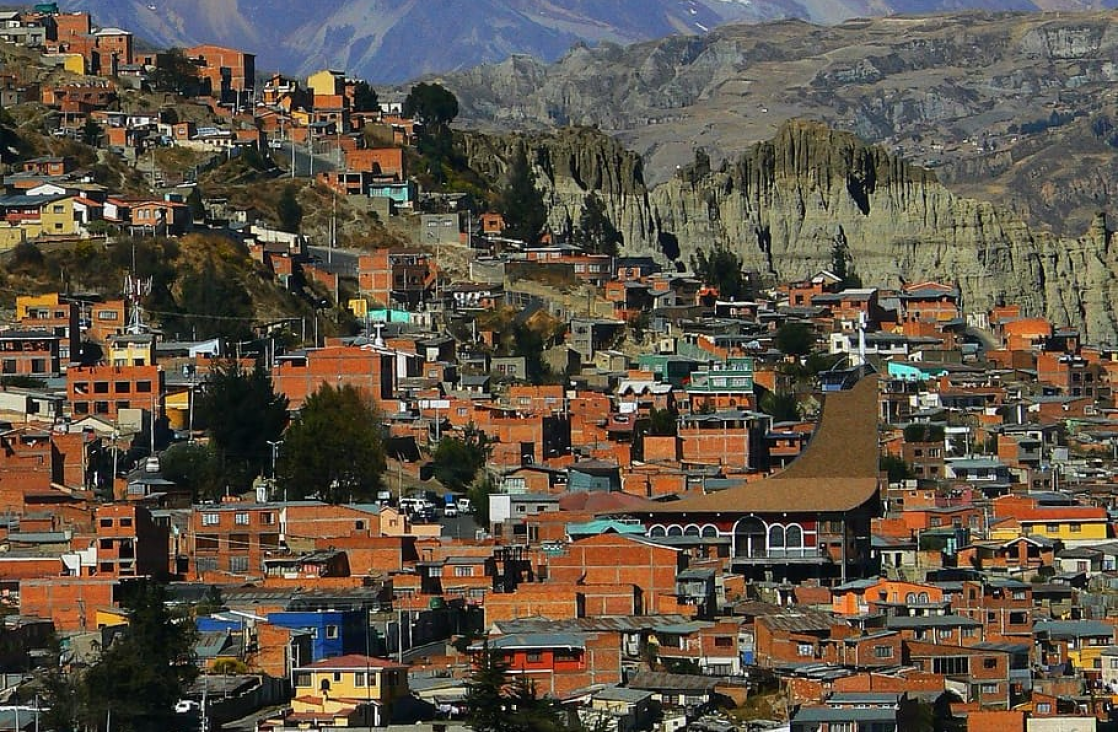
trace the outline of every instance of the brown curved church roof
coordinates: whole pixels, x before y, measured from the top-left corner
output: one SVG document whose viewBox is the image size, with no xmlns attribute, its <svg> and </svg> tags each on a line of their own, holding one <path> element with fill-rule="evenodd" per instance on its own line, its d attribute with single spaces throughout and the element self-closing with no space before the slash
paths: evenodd
<svg viewBox="0 0 1118 732">
<path fill-rule="evenodd" d="M 649 509 L 649 514 L 778 512 L 785 511 L 833 512 L 853 510 L 873 497 L 878 489 L 879 452 L 878 443 L 878 393 L 876 376 L 869 376 L 860 380 L 852 390 L 827 393 L 819 427 L 806 449 L 787 469 L 768 478 L 718 492 L 688 497 L 678 501 L 660 504 Z"/>
</svg>

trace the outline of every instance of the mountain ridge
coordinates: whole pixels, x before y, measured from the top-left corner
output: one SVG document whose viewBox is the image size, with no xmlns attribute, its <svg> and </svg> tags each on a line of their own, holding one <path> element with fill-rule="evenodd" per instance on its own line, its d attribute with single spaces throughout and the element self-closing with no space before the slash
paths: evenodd
<svg viewBox="0 0 1118 732">
<path fill-rule="evenodd" d="M 375 83 L 398 83 L 427 74 L 440 74 L 502 60 L 514 54 L 526 54 L 552 62 L 580 43 L 608 42 L 626 44 L 674 34 L 699 34 L 729 21 L 758 22 L 793 16 L 827 24 L 862 15 L 935 12 L 970 7 L 1019 10 L 1082 9 L 1113 5 L 1115 0 L 753 0 L 615 0 L 605 3 L 588 0 L 443 0 L 437 4 L 420 0 L 250 0 L 60 0 L 65 10 L 89 10 L 100 25 L 125 27 L 147 41 L 160 46 L 185 46 L 205 43 L 232 46 L 258 55 L 258 68 L 302 75 L 325 67 L 340 68 Z"/>
</svg>

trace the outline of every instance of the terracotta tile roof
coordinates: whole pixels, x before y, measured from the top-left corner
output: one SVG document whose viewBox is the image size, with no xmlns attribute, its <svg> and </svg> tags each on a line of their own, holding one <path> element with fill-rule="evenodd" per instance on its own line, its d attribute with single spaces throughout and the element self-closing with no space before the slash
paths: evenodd
<svg viewBox="0 0 1118 732">
<path fill-rule="evenodd" d="M 826 395 L 822 418 L 819 427 L 807 448 L 787 469 L 767 479 L 713 493 L 691 497 L 651 507 L 648 513 L 677 513 L 812 511 L 830 512 L 851 510 L 871 499 L 878 491 L 878 400 L 877 377 L 865 377 L 851 390 Z"/>
</svg>

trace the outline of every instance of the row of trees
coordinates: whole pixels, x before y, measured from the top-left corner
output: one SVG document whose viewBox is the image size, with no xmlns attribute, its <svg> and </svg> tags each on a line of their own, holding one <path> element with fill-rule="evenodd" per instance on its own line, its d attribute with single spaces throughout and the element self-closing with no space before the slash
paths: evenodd
<svg viewBox="0 0 1118 732">
<path fill-rule="evenodd" d="M 332 503 L 373 499 L 382 486 L 386 463 L 386 446 L 381 416 L 364 394 L 353 386 L 324 384 L 306 399 L 294 420 L 289 423 L 287 398 L 275 392 L 271 378 L 261 363 L 248 371 L 235 361 L 215 366 L 197 396 L 196 423 L 210 437 L 207 443 L 188 442 L 174 445 L 162 454 L 161 467 L 166 478 L 189 488 L 197 499 L 217 499 L 226 493 L 246 490 L 257 475 L 274 475 L 288 499 L 316 498 Z M 443 437 L 431 455 L 434 477 L 451 492 L 472 494 L 481 501 L 493 487 L 482 486 L 481 493 L 472 493 L 490 453 L 489 439 L 482 431 L 467 427 L 461 436 Z"/>
<path fill-rule="evenodd" d="M 39 684 L 43 705 L 42 728 L 55 730 L 100 729 L 129 730 L 141 732 L 171 729 L 174 717 L 173 706 L 198 673 L 194 660 L 195 625 L 185 616 L 176 617 L 168 608 L 166 591 L 162 585 L 144 580 L 122 584 L 122 606 L 129 611 L 130 624 L 112 638 L 91 666 L 78 672 L 63 673 L 59 663 L 53 663 Z"/>
<path fill-rule="evenodd" d="M 307 398 L 294 421 L 288 425 L 288 400 L 275 392 L 270 376 L 260 363 L 248 371 L 235 361 L 218 366 L 212 371 L 199 394 L 196 411 L 197 422 L 210 437 L 208 444 L 184 443 L 173 446 L 163 454 L 161 466 L 166 477 L 190 488 L 196 497 L 214 499 L 229 491 L 243 491 L 256 476 L 270 474 L 274 463 L 276 477 L 284 486 L 289 499 L 316 497 L 333 503 L 375 497 L 385 468 L 385 450 L 380 418 L 374 406 L 355 387 L 324 384 Z"/>
</svg>

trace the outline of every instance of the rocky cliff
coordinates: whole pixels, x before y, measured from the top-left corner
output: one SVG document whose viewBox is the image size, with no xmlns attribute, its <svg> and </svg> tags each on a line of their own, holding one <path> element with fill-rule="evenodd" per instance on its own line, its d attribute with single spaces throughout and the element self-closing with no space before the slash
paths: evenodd
<svg viewBox="0 0 1118 732">
<path fill-rule="evenodd" d="M 1005 203 L 1028 221 L 1071 236 L 1083 231 L 1099 208 L 1118 217 L 1118 160 L 1113 133 L 1118 105 L 1118 16 L 1112 13 L 964 13 L 942 16 L 859 19 L 828 27 L 791 19 L 762 25 L 726 25 L 701 36 L 680 36 L 624 47 L 608 44 L 576 48 L 554 65 L 522 57 L 446 77 L 445 82 L 461 99 L 463 124 L 521 128 L 574 124 L 600 127 L 643 156 L 648 182 L 665 181 L 702 146 L 716 162 L 733 159 L 757 141 L 766 140 L 788 119 L 818 119 L 935 169 L 942 182 L 963 195 Z"/>
<path fill-rule="evenodd" d="M 967 312 L 980 312 L 1001 301 L 1021 303 L 1027 310 L 1082 329 L 1086 341 L 1114 341 L 1118 335 L 1118 322 L 1112 305 L 1118 301 L 1118 256 L 1101 216 L 1079 237 L 1067 238 L 1031 229 L 1015 215 L 992 204 L 955 196 L 937 181 L 935 174 L 845 133 L 814 122 L 793 121 L 781 126 L 773 140 L 757 144 L 714 171 L 700 161 L 650 190 L 645 184 L 640 158 L 609 137 L 594 130 L 566 128 L 555 134 L 514 137 L 468 135 L 465 144 L 471 165 L 498 181 L 515 145 L 528 144 L 539 181 L 552 208 L 552 226 L 560 231 L 568 218 L 576 220 L 585 193 L 598 190 L 625 239 L 626 253 L 653 253 L 685 264 L 698 248 L 720 245 L 739 253 L 747 267 L 784 279 L 804 276 L 829 265 L 832 242 L 840 230 L 847 240 L 856 270 L 867 284 L 887 286 L 929 278 L 958 284 Z"/>
</svg>

